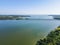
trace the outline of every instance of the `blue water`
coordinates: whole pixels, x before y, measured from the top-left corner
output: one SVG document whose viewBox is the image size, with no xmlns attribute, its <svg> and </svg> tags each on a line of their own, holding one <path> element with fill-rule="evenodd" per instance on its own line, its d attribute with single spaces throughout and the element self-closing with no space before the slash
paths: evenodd
<svg viewBox="0 0 60 45">
<path fill-rule="evenodd" d="M 41 38 L 42 38 L 46 37 L 49 32 L 53 30 L 58 26 L 60 25 L 60 20 L 0 20 L 0 45 L 35 45 L 38 39 L 39 40 Z"/>
</svg>

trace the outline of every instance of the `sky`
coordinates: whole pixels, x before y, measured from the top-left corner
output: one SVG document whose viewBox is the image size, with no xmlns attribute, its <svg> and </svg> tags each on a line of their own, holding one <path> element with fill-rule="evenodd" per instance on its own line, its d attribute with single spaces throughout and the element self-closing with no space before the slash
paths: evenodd
<svg viewBox="0 0 60 45">
<path fill-rule="evenodd" d="M 46 15 L 55 14 L 60 14 L 60 0 L 0 0 L 0 14 L 18 14 L 22 15 L 20 14 L 24 15 L 28 14 L 27 15 L 29 14 L 34 15 L 36 14 L 40 15 L 43 14 L 41 15 L 48 14 Z"/>
</svg>

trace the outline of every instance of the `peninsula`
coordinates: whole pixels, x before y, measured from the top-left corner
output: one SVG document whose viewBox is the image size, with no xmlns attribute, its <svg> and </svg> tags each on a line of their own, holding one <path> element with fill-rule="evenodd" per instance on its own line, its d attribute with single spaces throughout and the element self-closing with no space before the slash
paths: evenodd
<svg viewBox="0 0 60 45">
<path fill-rule="evenodd" d="M 48 15 L 51 16 L 53 17 L 53 19 L 60 20 L 60 15 Z"/>
<path fill-rule="evenodd" d="M 0 20 L 24 20 L 28 18 L 29 17 L 31 16 L 28 15 L 0 15 Z"/>
<path fill-rule="evenodd" d="M 60 26 L 58 26 L 55 30 L 51 31 L 46 37 L 47 38 L 41 39 L 39 41 L 38 40 L 36 45 L 60 45 Z"/>
</svg>

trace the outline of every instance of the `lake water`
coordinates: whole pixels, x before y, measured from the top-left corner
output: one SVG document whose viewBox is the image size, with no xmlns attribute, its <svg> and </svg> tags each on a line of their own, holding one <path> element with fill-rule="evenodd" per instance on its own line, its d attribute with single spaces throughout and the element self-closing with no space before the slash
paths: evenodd
<svg viewBox="0 0 60 45">
<path fill-rule="evenodd" d="M 50 31 L 54 29 L 58 26 L 60 25 L 60 20 L 0 20 L 0 45 L 35 45 L 37 41 L 41 38 L 47 37 L 46 36 Z"/>
</svg>

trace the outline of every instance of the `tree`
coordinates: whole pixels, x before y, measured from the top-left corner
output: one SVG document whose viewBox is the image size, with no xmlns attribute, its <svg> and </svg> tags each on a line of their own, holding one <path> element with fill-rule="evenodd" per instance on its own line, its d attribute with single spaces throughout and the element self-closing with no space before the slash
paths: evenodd
<svg viewBox="0 0 60 45">
<path fill-rule="evenodd" d="M 60 30 L 57 30 L 59 27 L 60 29 L 60 26 L 56 27 L 58 28 L 56 29 L 55 30 L 50 32 L 46 37 L 47 38 L 41 39 L 40 40 L 39 42 L 38 40 L 36 45 L 60 45 Z"/>
</svg>

